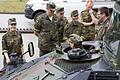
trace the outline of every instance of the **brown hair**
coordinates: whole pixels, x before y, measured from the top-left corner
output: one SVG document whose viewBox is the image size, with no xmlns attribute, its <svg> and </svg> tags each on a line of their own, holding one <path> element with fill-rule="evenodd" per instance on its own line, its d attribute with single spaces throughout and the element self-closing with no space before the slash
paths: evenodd
<svg viewBox="0 0 120 80">
<path fill-rule="evenodd" d="M 107 16 L 109 16 L 109 9 L 106 7 L 102 7 L 97 10 L 100 11 L 100 14 L 104 14 L 103 13 Z"/>
</svg>

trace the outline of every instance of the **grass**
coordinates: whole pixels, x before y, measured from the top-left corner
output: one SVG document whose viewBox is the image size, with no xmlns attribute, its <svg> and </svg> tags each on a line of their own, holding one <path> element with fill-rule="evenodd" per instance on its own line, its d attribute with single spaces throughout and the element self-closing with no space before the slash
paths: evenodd
<svg viewBox="0 0 120 80">
<path fill-rule="evenodd" d="M 0 12 L 3 13 L 24 13 L 25 5 L 25 3 L 29 0 L 20 0 L 22 1 L 18 0 L 0 0 Z"/>
</svg>

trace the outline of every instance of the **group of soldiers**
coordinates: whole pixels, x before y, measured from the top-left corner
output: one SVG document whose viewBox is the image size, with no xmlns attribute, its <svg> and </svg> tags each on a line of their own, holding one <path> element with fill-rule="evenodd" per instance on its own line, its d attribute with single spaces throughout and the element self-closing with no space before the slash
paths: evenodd
<svg viewBox="0 0 120 80">
<path fill-rule="evenodd" d="M 109 9 L 106 7 L 102 7 L 98 9 L 98 13 L 94 11 L 93 10 L 93 1 L 91 0 L 87 0 L 86 5 L 86 9 L 84 10 L 80 13 L 80 17 L 79 19 L 79 14 L 78 10 L 73 10 L 71 13 L 71 15 L 72 21 L 70 22 L 69 23 L 66 17 L 64 17 L 64 7 L 61 7 L 56 9 L 56 5 L 53 2 L 47 3 L 46 9 L 47 9 L 46 13 L 43 14 L 39 16 L 39 17 L 36 21 L 34 27 L 34 33 L 37 37 L 38 35 L 38 46 L 40 50 L 40 56 L 41 56 L 52 51 L 52 50 L 56 48 L 56 45 L 58 45 L 60 46 L 62 42 L 69 38 L 70 34 L 76 34 L 80 36 L 84 41 L 99 40 L 103 40 L 103 36 L 104 36 L 108 29 L 109 23 Z M 55 12 L 56 10 L 56 14 Z"/>
<path fill-rule="evenodd" d="M 91 0 L 87 0 L 86 5 L 86 9 L 80 13 L 77 11 L 79 10 L 75 10 L 71 12 L 71 16 L 72 20 L 71 22 L 68 22 L 67 18 L 64 15 L 64 7 L 60 7 L 56 9 L 56 5 L 52 2 L 46 4 L 46 13 L 43 14 L 38 17 L 34 25 L 34 33 L 38 38 L 38 47 L 40 51 L 40 56 L 42 56 L 52 51 L 57 47 L 55 46 L 61 46 L 61 43 L 67 40 L 69 40 L 70 43 L 74 43 L 79 42 L 80 40 L 79 48 L 81 44 L 81 41 L 101 40 L 103 40 L 104 36 L 109 28 L 109 21 L 110 23 L 109 16 L 109 11 L 107 7 L 100 7 L 102 8 L 98 9 L 98 13 L 94 11 L 93 10 L 93 1 Z M 11 60 L 10 59 L 11 55 L 16 55 L 21 58 L 20 59 L 21 63 L 24 63 L 23 57 L 21 56 L 23 52 L 23 42 L 21 34 L 16 29 L 16 19 L 14 18 L 12 18 L 8 20 L 8 27 L 9 27 L 7 32 L 2 38 L 2 51 L 4 58 L 4 65 L 8 64 Z M 71 38 L 70 36 L 72 35 L 73 37 Z M 74 45 L 73 47 L 74 49 L 75 44 L 73 44 Z M 80 18 L 79 19 L 79 14 L 80 14 Z M 72 47 L 72 45 L 70 46 Z M 71 41 L 73 42 L 70 42 Z M 78 43 L 76 44 L 77 45 Z M 15 54 L 12 54 L 13 53 Z"/>
</svg>

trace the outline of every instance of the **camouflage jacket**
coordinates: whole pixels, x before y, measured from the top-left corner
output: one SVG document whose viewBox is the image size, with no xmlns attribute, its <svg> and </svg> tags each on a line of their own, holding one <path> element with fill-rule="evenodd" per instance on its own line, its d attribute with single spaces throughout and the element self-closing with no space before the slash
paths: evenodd
<svg viewBox="0 0 120 80">
<path fill-rule="evenodd" d="M 52 19 L 51 21 L 46 13 L 44 14 L 43 14 L 39 17 L 35 23 L 34 27 L 34 31 L 38 33 L 39 33 L 38 38 L 38 47 L 42 49 L 42 48 L 47 50 L 50 49 L 50 50 L 56 47 L 55 46 L 55 45 L 58 41 L 59 28 L 58 23 L 59 25 L 58 20 L 59 20 L 57 16 L 55 14 L 52 18 Z"/>
<path fill-rule="evenodd" d="M 6 52 L 9 54 L 14 53 L 22 54 L 20 53 L 22 53 L 21 49 L 23 46 L 23 42 L 21 33 L 16 31 L 17 32 L 9 32 L 9 31 L 5 33 L 2 38 L 2 47 L 3 53 Z"/>
<path fill-rule="evenodd" d="M 68 21 L 66 17 L 65 17 L 61 20 L 59 20 L 59 32 L 58 36 L 59 34 L 58 38 L 59 36 L 59 41 L 62 42 L 63 42 L 63 37 L 65 37 L 65 33 L 68 25 Z"/>
<path fill-rule="evenodd" d="M 110 22 L 110 18 L 108 17 L 106 20 L 98 25 L 99 28 L 96 30 L 96 34 L 97 32 L 95 39 L 98 40 L 103 40 L 103 36 L 107 33 L 107 30 L 109 26 Z"/>
<path fill-rule="evenodd" d="M 80 36 L 82 35 L 82 27 L 83 25 L 78 21 L 75 22 L 71 21 L 68 25 L 68 27 L 66 31 L 66 37 L 69 37 L 70 34 L 76 34 Z"/>
<path fill-rule="evenodd" d="M 89 26 L 83 26 L 82 34 L 84 35 L 81 35 L 85 37 L 85 40 L 94 40 L 95 36 L 95 25 L 93 24 Z M 88 11 L 87 10 L 83 10 L 85 11 L 82 11 L 80 16 L 81 22 L 85 22 L 88 23 L 86 22 L 90 23 L 92 20 L 92 19 Z M 96 12 L 93 12 L 94 15 L 97 16 Z"/>
</svg>

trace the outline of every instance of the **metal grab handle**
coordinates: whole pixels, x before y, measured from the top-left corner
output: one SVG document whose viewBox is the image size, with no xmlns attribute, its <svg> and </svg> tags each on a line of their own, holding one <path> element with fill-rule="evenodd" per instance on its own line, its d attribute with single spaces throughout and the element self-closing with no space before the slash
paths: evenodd
<svg viewBox="0 0 120 80">
<path fill-rule="evenodd" d="M 49 75 L 55 76 L 54 75 L 56 74 L 54 74 L 49 71 L 45 69 L 46 74 L 39 80 L 43 80 Z"/>
</svg>

